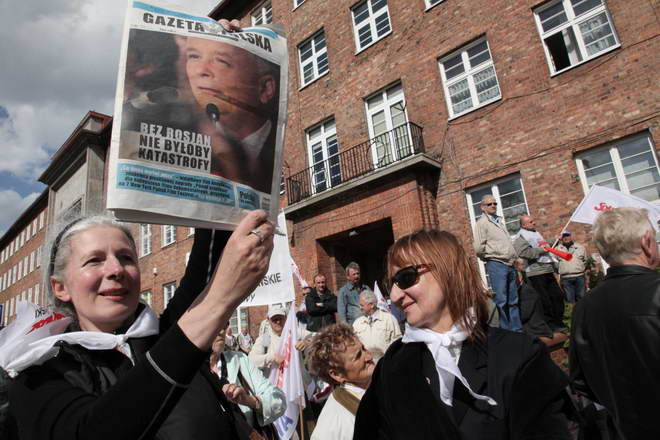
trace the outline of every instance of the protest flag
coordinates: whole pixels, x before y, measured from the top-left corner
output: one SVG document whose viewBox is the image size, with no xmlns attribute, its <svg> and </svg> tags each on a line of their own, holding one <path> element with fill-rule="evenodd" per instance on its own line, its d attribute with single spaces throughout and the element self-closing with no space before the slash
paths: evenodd
<svg viewBox="0 0 660 440">
<path fill-rule="evenodd" d="M 616 208 L 624 207 L 643 208 L 648 210 L 650 220 L 656 230 L 658 230 L 658 221 L 660 221 L 660 207 L 655 205 L 635 196 L 624 193 L 610 188 L 594 185 L 587 194 L 577 208 L 568 222 L 576 222 L 580 223 L 593 224 L 600 213 Z"/>
<path fill-rule="evenodd" d="M 308 283 L 306 282 L 302 276 L 299 268 L 295 261 L 291 258 L 291 266 L 293 274 L 296 276 L 301 287 L 301 288 L 305 288 L 309 287 Z"/>
<path fill-rule="evenodd" d="M 292 304 L 288 311 L 287 318 L 282 333 L 280 345 L 277 352 L 277 356 L 283 359 L 276 372 L 274 384 L 283 391 L 286 397 L 287 407 L 286 412 L 273 423 L 277 429 L 280 440 L 289 440 L 295 431 L 300 409 L 305 407 L 304 389 L 301 370 L 302 364 L 299 352 L 295 347 L 298 341 L 297 334 L 297 320 L 295 314 L 295 308 Z"/>
<path fill-rule="evenodd" d="M 377 282 L 375 282 L 374 285 L 374 294 L 376 295 L 377 301 L 377 307 L 381 310 L 389 313 L 390 311 L 390 307 L 386 300 L 384 298 L 380 290 Z"/>
</svg>

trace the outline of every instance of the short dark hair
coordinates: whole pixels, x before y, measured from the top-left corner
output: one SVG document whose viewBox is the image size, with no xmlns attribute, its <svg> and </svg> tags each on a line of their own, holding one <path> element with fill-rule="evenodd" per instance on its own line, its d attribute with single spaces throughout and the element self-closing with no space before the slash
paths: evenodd
<svg viewBox="0 0 660 440">
<path fill-rule="evenodd" d="M 336 386 L 340 385 L 337 381 L 330 376 L 330 371 L 333 370 L 344 375 L 345 371 L 342 356 L 348 346 L 355 343 L 360 344 L 359 340 L 352 327 L 345 323 L 337 323 L 325 327 L 315 335 L 309 350 L 308 365 L 309 369 L 312 373 L 331 385 Z"/>
</svg>

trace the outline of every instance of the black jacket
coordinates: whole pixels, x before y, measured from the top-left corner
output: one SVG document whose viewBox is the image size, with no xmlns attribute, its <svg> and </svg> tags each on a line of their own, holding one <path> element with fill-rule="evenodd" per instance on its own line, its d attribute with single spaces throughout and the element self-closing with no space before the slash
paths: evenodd
<svg viewBox="0 0 660 440">
<path fill-rule="evenodd" d="M 77 345 L 62 344 L 58 355 L 40 366 L 33 366 L 22 372 L 12 383 L 10 389 L 10 411 L 17 421 L 21 440 L 130 439 L 156 439 L 160 440 L 236 438 L 232 409 L 213 380 L 214 375 L 208 374 L 208 353 L 200 350 L 188 340 L 176 323 L 205 285 L 210 266 L 211 273 L 229 234 L 217 230 L 213 241 L 210 232 L 198 229 L 187 270 L 176 293 L 160 319 L 160 333 L 155 336 L 128 340 L 136 361 L 134 366 L 126 356 L 115 350 L 89 350 Z"/>
<path fill-rule="evenodd" d="M 628 440 L 660 438 L 660 371 L 660 274 L 642 266 L 610 266 L 606 277 L 579 302 L 573 312 L 570 351 L 570 370 L 572 384 L 577 391 L 606 407 L 612 416 L 622 437 Z"/>
<path fill-rule="evenodd" d="M 325 326 L 335 323 L 335 314 L 337 311 L 337 297 L 327 289 L 319 295 L 315 288 L 305 296 L 305 304 L 308 315 L 307 330 L 314 332 L 318 332 Z"/>
<path fill-rule="evenodd" d="M 459 381 L 455 381 L 452 407 L 446 406 L 439 398 L 439 381 L 432 356 L 424 343 L 403 343 L 399 340 L 393 343 L 375 369 L 371 385 L 363 397 L 357 414 L 354 439 L 422 440 L 427 439 L 458 440 L 569 439 L 564 408 L 568 401 L 565 389 L 569 378 L 551 361 L 544 344 L 525 335 L 496 328 L 489 328 L 486 344 L 464 341 L 458 366 L 474 392 L 492 397 L 499 405 L 492 407 L 485 402 L 474 400 Z"/>
</svg>

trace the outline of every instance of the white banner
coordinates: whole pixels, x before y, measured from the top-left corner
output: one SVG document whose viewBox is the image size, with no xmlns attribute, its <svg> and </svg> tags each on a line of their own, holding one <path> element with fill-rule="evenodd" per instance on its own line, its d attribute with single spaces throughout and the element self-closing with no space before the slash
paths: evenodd
<svg viewBox="0 0 660 440">
<path fill-rule="evenodd" d="M 621 207 L 643 208 L 648 210 L 650 220 L 654 227 L 658 230 L 658 221 L 660 221 L 660 207 L 650 203 L 642 199 L 610 188 L 594 185 L 590 190 L 572 215 L 570 221 L 580 223 L 593 224 L 598 215 L 602 212 Z"/>
<path fill-rule="evenodd" d="M 277 218 L 278 222 L 278 230 L 286 235 L 275 234 L 274 239 L 274 247 L 268 271 L 262 281 L 250 296 L 242 303 L 240 307 L 244 307 L 266 305 L 277 303 L 283 303 L 295 300 L 295 295 L 291 265 L 292 261 L 288 243 L 288 238 L 284 213 L 280 213 Z"/>
<path fill-rule="evenodd" d="M 374 293 L 377 299 L 377 308 L 385 312 L 390 312 L 390 307 L 386 300 L 384 298 L 380 290 L 377 282 L 374 282 Z"/>
<path fill-rule="evenodd" d="M 287 407 L 285 414 L 275 421 L 274 424 L 281 440 L 288 440 L 294 434 L 298 419 L 300 409 L 305 407 L 303 382 L 302 377 L 300 352 L 295 348 L 298 341 L 297 334 L 297 321 L 295 311 L 295 306 L 292 304 L 287 315 L 287 319 L 282 332 L 282 336 L 279 348 L 277 352 L 277 356 L 283 359 L 278 369 L 273 371 L 269 379 L 272 383 L 283 391 L 286 397 Z"/>
</svg>

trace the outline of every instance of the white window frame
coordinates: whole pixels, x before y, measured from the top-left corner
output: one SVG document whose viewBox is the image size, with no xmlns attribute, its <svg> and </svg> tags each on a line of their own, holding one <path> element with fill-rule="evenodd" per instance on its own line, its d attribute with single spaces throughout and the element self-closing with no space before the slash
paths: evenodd
<svg viewBox="0 0 660 440">
<path fill-rule="evenodd" d="M 41 229 L 44 227 L 45 215 L 45 211 L 42 211 L 39 215 L 39 229 Z"/>
<path fill-rule="evenodd" d="M 160 247 L 165 247 L 171 244 L 176 242 L 176 227 L 172 225 L 162 225 L 162 246 Z"/>
<path fill-rule="evenodd" d="M 375 44 L 393 32 L 391 20 L 389 14 L 389 8 L 387 4 L 387 0 L 385 0 L 385 6 L 375 11 L 373 9 L 373 3 L 382 0 L 364 0 L 351 8 L 351 13 L 353 29 L 356 47 L 356 54 L 359 53 Z M 376 20 L 382 17 L 386 13 L 389 29 L 389 30 L 380 36 L 377 35 Z M 356 22 L 356 18 L 355 11 L 366 3 L 367 4 L 368 16 L 365 20 L 360 23 L 359 28 Z M 361 44 L 359 36 L 360 35 L 359 31 L 365 27 L 368 26 L 372 41 L 363 46 Z"/>
<path fill-rule="evenodd" d="M 298 57 L 300 72 L 300 77 L 301 89 L 321 78 L 329 73 L 329 62 L 327 50 L 327 41 L 324 30 L 323 28 L 315 34 L 298 45 Z M 310 57 L 304 61 L 302 60 L 303 54 L 302 47 L 309 44 L 312 53 Z M 311 78 L 309 81 L 305 81 L 305 68 L 310 65 L 313 73 Z M 320 72 L 319 67 L 319 61 L 325 56 L 325 71 Z M 317 51 L 317 46 L 323 38 L 323 47 Z"/>
<path fill-rule="evenodd" d="M 590 188 L 587 179 L 584 166 L 583 159 L 590 154 L 605 150 L 609 152 L 612 163 L 615 173 L 615 177 L 619 185 L 619 190 L 624 193 L 630 194 L 630 188 L 623 167 L 619 151 L 619 147 L 622 141 L 628 141 L 636 139 L 645 138 L 654 161 L 656 171 L 660 172 L 660 168 L 655 148 L 651 136 L 647 131 L 633 135 L 625 137 L 609 143 L 586 150 L 580 152 L 575 155 L 576 164 L 580 180 L 584 193 L 587 194 Z M 648 201 L 655 204 L 660 204 L 660 199 Z M 645 154 L 646 152 L 636 154 L 638 155 Z"/>
<path fill-rule="evenodd" d="M 620 47 L 620 41 L 618 36 L 612 19 L 606 5 L 606 0 L 601 0 L 601 5 L 596 7 L 577 16 L 576 17 L 570 0 L 556 0 L 547 3 L 534 9 L 534 17 L 548 65 L 551 76 L 557 75 L 589 61 Z M 612 34 L 615 40 L 615 44 L 592 55 L 588 55 L 582 34 L 579 29 L 579 25 L 604 12 L 612 29 Z M 546 43 L 546 39 L 566 29 L 574 35 L 578 50 L 583 59 L 572 62 L 569 66 L 559 70 L 555 69 L 554 64 Z M 564 12 L 567 18 L 566 22 L 558 26 L 544 32 L 539 15 L 543 11 L 560 3 L 563 5 Z"/>
<path fill-rule="evenodd" d="M 474 237 L 475 226 L 478 218 L 473 211 L 473 204 L 481 203 L 481 199 L 475 200 L 471 195 L 477 192 L 489 188 L 489 192 L 495 199 L 498 204 L 496 214 L 503 218 L 503 209 L 501 197 L 504 195 L 499 191 L 499 186 L 504 183 L 515 179 L 519 180 L 525 207 L 527 215 L 531 215 L 522 177 L 518 174 L 510 175 L 470 188 L 465 191 L 466 201 L 468 209 L 470 223 L 473 236 Z M 485 285 L 488 285 L 485 268 L 485 264 L 481 259 L 477 259 L 480 273 Z M 513 238 L 515 234 L 510 236 Z"/>
<path fill-rule="evenodd" d="M 39 305 L 44 305 L 41 297 L 40 294 L 40 284 L 38 283 L 33 287 L 34 291 L 35 303 Z"/>
<path fill-rule="evenodd" d="M 30 255 L 30 261 L 29 265 L 30 269 L 29 268 L 30 274 L 33 270 L 34 272 L 35 267 L 36 251 L 33 250 Z"/>
<path fill-rule="evenodd" d="M 294 10 L 303 4 L 306 0 L 293 0 L 293 10 Z"/>
<path fill-rule="evenodd" d="M 194 227 L 190 227 L 188 232 L 188 236 L 191 236 L 195 234 L 195 229 Z"/>
<path fill-rule="evenodd" d="M 165 308 L 174 295 L 174 294 L 176 290 L 176 282 L 171 282 L 163 284 L 162 288 L 163 294 L 163 307 Z"/>
<path fill-rule="evenodd" d="M 450 120 L 457 118 L 502 99 L 502 93 L 492 55 L 489 43 L 486 37 L 482 37 L 439 59 L 438 63 L 443 85 L 444 94 Z M 478 100 L 478 93 L 474 79 L 476 75 L 490 68 L 493 69 L 496 83 L 499 93 L 496 97 L 491 98 L 481 103 Z M 467 80 L 472 106 L 456 114 L 451 101 L 450 87 L 465 80 Z M 485 42 L 490 59 L 475 66 L 471 66 L 468 51 L 474 47 Z M 461 56 L 464 72 L 448 80 L 447 79 L 444 64 L 459 55 Z"/>
<path fill-rule="evenodd" d="M 152 290 L 148 289 L 141 292 L 140 293 L 140 299 L 144 301 L 151 307 L 152 307 L 153 303 L 153 299 Z"/>
<path fill-rule="evenodd" d="M 404 124 L 409 123 L 405 93 L 401 82 L 397 82 L 376 92 L 371 95 L 364 100 L 365 110 L 367 118 L 369 136 L 372 141 L 371 150 L 373 165 L 378 168 L 384 165 L 397 161 L 397 149 L 398 143 L 393 130 L 401 125 L 394 126 L 391 108 L 397 105 L 402 105 L 405 120 Z M 376 135 L 373 123 L 373 116 L 381 112 L 384 112 L 385 118 L 386 131 Z M 381 158 L 378 157 L 378 153 L 379 139 L 384 135 L 388 145 L 384 147 L 389 149 L 388 155 Z M 382 103 L 370 109 L 369 106 L 369 101 L 378 96 L 382 97 Z M 390 92 L 399 85 L 402 91 L 394 97 L 390 97 Z M 406 127 L 407 145 L 412 146 L 412 140 L 409 129 Z M 391 161 L 384 160 L 388 157 L 392 157 Z"/>
<path fill-rule="evenodd" d="M 444 1 L 445 0 L 424 0 L 425 2 L 426 10 L 428 10 L 436 6 Z"/>
<path fill-rule="evenodd" d="M 272 4 L 270 0 L 268 0 L 252 11 L 251 16 L 251 22 L 252 26 L 263 25 L 272 23 L 273 19 L 272 10 Z M 268 15 L 270 15 L 270 19 L 268 19 Z"/>
<path fill-rule="evenodd" d="M 339 181 L 337 184 L 341 183 L 341 166 L 339 161 L 340 145 L 336 130 L 336 122 L 333 116 L 307 129 L 305 134 L 308 154 L 308 160 L 311 176 L 312 193 L 315 194 L 326 190 L 336 185 L 332 184 L 333 175 L 330 174 L 335 171 L 335 167 L 330 165 L 330 161 L 336 158 L 337 162 L 336 164 L 339 171 Z M 317 145 L 320 141 L 321 146 L 321 150 L 323 158 L 322 162 L 314 162 L 313 147 Z M 323 163 L 323 171 L 319 170 L 319 174 L 323 174 L 324 180 L 317 181 L 315 167 L 316 163 Z M 328 141 L 334 137 L 335 139 L 337 152 L 331 155 L 328 149 Z M 320 134 L 312 139 L 311 133 L 320 128 Z"/>
<path fill-rule="evenodd" d="M 143 257 L 152 253 L 152 224 L 140 224 L 140 257 Z"/>
<path fill-rule="evenodd" d="M 39 268 L 41 266 L 42 250 L 42 245 L 41 245 L 37 247 L 36 252 L 35 264 L 35 268 Z"/>
<path fill-rule="evenodd" d="M 27 276 L 28 272 L 29 256 L 25 256 L 23 260 L 23 277 Z"/>
</svg>

